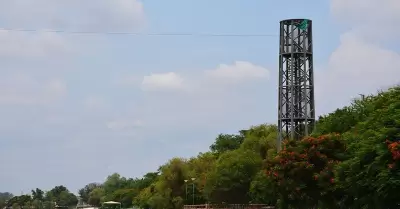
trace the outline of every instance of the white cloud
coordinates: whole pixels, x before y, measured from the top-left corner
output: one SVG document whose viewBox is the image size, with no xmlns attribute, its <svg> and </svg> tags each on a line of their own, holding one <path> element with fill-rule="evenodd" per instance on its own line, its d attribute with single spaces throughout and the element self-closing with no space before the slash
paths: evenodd
<svg viewBox="0 0 400 209">
<path fill-rule="evenodd" d="M 24 74 L 13 74 L 8 76 L 4 76 L 0 81 L 0 104 L 15 105 L 43 105 L 48 104 L 54 102 L 63 97 L 67 93 L 67 89 L 66 85 L 62 80 L 56 79 L 51 79 L 46 81 L 42 81 L 36 80 L 28 75 Z"/>
<path fill-rule="evenodd" d="M 224 64 L 220 64 L 215 69 L 209 70 L 205 70 L 203 75 L 192 75 L 184 77 L 175 72 L 161 73 L 154 73 L 148 76 L 144 76 L 141 84 L 142 90 L 149 91 L 184 90 L 191 93 L 200 91 L 205 92 L 223 90 L 222 86 L 226 84 L 236 84 L 254 80 L 255 79 L 269 79 L 269 72 L 266 68 L 244 61 L 235 61 L 232 65 Z M 120 80 L 119 83 L 126 85 L 136 83 L 136 77 L 131 76 Z"/>
<path fill-rule="evenodd" d="M 22 32 L 6 31 L 0 31 L 0 45 L 3 47 L 0 47 L 0 57 L 6 58 L 13 57 L 46 57 L 50 56 L 63 54 L 68 52 L 72 52 L 72 47 L 66 41 L 56 34 L 52 33 L 37 33 L 31 34 Z"/>
<path fill-rule="evenodd" d="M 328 63 L 326 67 L 323 71 L 317 71 L 316 81 L 317 105 L 317 111 L 324 113 L 330 112 L 335 108 L 348 104 L 354 98 L 360 96 L 357 94 L 370 94 L 400 82 L 400 55 L 398 51 L 393 51 L 385 47 L 384 44 L 387 38 L 391 38 L 393 30 L 385 30 L 390 28 L 398 30 L 396 21 L 391 21 L 395 19 L 400 20 L 400 13 L 394 11 L 400 11 L 400 2 L 388 0 L 347 1 L 341 0 L 331 0 L 331 7 L 332 15 L 340 20 L 342 23 L 349 24 L 353 29 L 342 34 L 339 46 L 331 55 Z M 399 40 L 392 40 L 392 45 L 400 44 Z"/>
<path fill-rule="evenodd" d="M 361 37 L 367 38 L 371 41 L 384 41 L 388 41 L 388 38 L 393 39 L 397 39 L 400 34 L 400 30 L 397 26 L 397 24 L 400 20 L 400 1 L 396 0 L 354 0 L 350 1 L 344 0 L 331 0 L 331 5 L 330 5 L 332 16 L 342 24 L 352 28 L 353 32 L 358 34 Z"/>
<path fill-rule="evenodd" d="M 340 46 L 331 54 L 327 69 L 319 74 L 316 79 L 317 87 L 316 91 L 318 95 L 322 100 L 319 106 L 325 107 L 328 106 L 342 106 L 349 102 L 351 99 L 360 96 L 357 94 L 366 94 L 375 93 L 376 91 L 397 83 L 400 81 L 400 71 L 398 66 L 400 66 L 400 54 L 380 47 L 380 46 L 360 40 L 360 38 L 351 33 L 342 35 Z"/>
<path fill-rule="evenodd" d="M 241 61 L 236 61 L 234 64 L 230 65 L 224 64 L 220 64 L 216 69 L 210 70 L 205 71 L 206 76 L 208 76 L 212 78 L 215 78 L 222 81 L 231 82 L 240 82 L 245 81 L 262 78 L 268 78 L 269 76 L 269 71 L 263 67 L 256 65 L 253 64 L 249 62 Z"/>
<path fill-rule="evenodd" d="M 71 35 L 64 36 L 58 33 L 44 32 L 47 29 L 53 30 L 82 31 L 97 31 L 101 32 L 118 31 L 135 31 L 141 28 L 145 21 L 145 17 L 143 5 L 139 0 L 88 0 L 83 2 L 78 0 L 61 1 L 35 0 L 0 1 L 0 18 L 5 29 L 26 29 L 39 30 L 35 32 L 27 32 L 0 30 L 0 57 L 45 57 L 63 54 L 59 57 L 65 57 L 65 52 L 72 54 L 76 54 L 82 51 L 81 46 L 79 51 L 75 48 L 80 45 L 75 41 L 84 38 Z M 74 12 L 72 14 L 68 11 Z"/>
<path fill-rule="evenodd" d="M 158 91 L 163 90 L 161 91 L 168 90 L 179 90 L 183 88 L 184 88 L 184 80 L 181 76 L 176 73 L 172 72 L 167 72 L 169 73 L 154 73 L 148 76 L 144 76 L 143 80 L 141 84 L 142 89 L 146 91 Z"/>
<path fill-rule="evenodd" d="M 83 1 L 77 0 L 59 1 L 37 0 L 15 0 L 11 1 L 2 1 L 0 4 L 0 15 L 1 19 L 7 22 L 10 27 L 34 27 L 33 29 L 53 28 L 62 29 L 87 30 L 111 30 L 136 29 L 143 24 L 144 19 L 144 11 L 143 4 L 138 0 L 89 0 Z M 74 12 L 73 14 L 66 12 L 68 11 Z"/>
<path fill-rule="evenodd" d="M 138 115 L 146 120 L 146 128 L 160 127 L 173 130 L 179 127 L 185 127 L 189 129 L 193 127 L 214 127 L 229 123 L 227 118 L 236 117 L 243 109 L 254 108 L 265 104 L 254 99 L 255 97 L 260 98 L 254 89 L 260 89 L 269 88 L 271 83 L 265 82 L 268 78 L 269 74 L 268 70 L 263 67 L 255 65 L 249 62 L 237 61 L 230 65 L 224 64 L 218 65 L 212 70 L 203 70 L 199 72 L 188 74 L 184 77 L 172 72 L 163 74 L 154 74 L 145 77 L 144 81 L 147 85 L 147 89 L 156 90 L 174 90 L 181 93 L 175 94 L 147 94 L 143 99 L 133 110 L 133 115 Z M 252 113 L 245 116 L 241 116 L 243 123 L 247 123 Z M 262 82 L 250 82 L 258 80 Z"/>
<path fill-rule="evenodd" d="M 400 21 L 400 13 L 397 11 L 400 11 L 400 1 L 396 0 L 354 0 L 350 1 L 344 0 L 331 0 L 331 6 L 330 4 L 331 12 L 335 18 L 339 19 L 345 23 L 359 24 L 370 23 L 378 23 L 385 24 L 384 20 L 392 23 Z M 376 27 L 380 25 L 375 25 Z"/>
</svg>

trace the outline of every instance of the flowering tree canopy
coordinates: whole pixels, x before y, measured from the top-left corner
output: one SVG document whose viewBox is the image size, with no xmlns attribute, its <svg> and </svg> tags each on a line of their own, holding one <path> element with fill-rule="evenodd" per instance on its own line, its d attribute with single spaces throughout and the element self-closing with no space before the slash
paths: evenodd
<svg viewBox="0 0 400 209">
<path fill-rule="evenodd" d="M 364 120 L 357 123 L 351 130 L 344 134 L 348 147 L 349 158 L 338 166 L 336 170 L 336 175 L 339 182 L 338 186 L 346 192 L 346 196 L 342 200 L 346 206 L 358 208 L 398 208 L 400 201 L 397 194 L 400 187 L 400 171 L 398 167 L 400 158 L 399 146 L 400 136 L 400 88 L 396 87 L 384 92 L 380 93 L 376 96 L 372 97 L 365 103 Z"/>
<path fill-rule="evenodd" d="M 324 135 L 317 138 L 311 137 L 307 137 L 300 141 L 288 141 L 284 143 L 282 151 L 278 153 L 276 157 L 267 161 L 266 170 L 266 174 L 275 181 L 277 191 L 282 195 L 281 200 L 284 199 L 286 204 L 296 205 L 298 209 L 300 201 L 305 208 L 317 205 L 319 200 L 326 199 L 331 199 L 335 190 L 333 186 L 335 183 L 333 168 L 344 158 L 345 146 L 341 137 L 339 134 L 333 134 L 329 135 Z"/>
</svg>

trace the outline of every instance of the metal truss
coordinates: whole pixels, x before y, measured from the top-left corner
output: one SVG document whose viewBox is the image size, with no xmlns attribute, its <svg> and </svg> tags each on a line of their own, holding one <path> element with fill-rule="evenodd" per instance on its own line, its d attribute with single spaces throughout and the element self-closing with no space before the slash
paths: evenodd
<svg viewBox="0 0 400 209">
<path fill-rule="evenodd" d="M 291 19 L 289 20 L 284 20 L 280 22 L 280 43 L 279 66 L 279 87 L 278 110 L 278 127 L 279 131 L 278 142 L 278 148 L 280 148 L 283 140 L 285 139 L 298 140 L 310 134 L 314 128 L 315 122 L 314 83 L 312 41 L 312 23 L 310 20 L 298 19 Z"/>
</svg>

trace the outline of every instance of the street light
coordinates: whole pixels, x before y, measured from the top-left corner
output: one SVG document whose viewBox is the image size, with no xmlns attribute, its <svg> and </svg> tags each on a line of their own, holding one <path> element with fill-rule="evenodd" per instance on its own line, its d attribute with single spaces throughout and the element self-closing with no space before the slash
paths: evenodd
<svg viewBox="0 0 400 209">
<path fill-rule="evenodd" d="M 195 185 L 194 180 L 195 182 L 196 178 L 191 178 L 193 187 L 193 193 L 192 200 L 193 198 L 192 202 L 193 201 L 192 205 L 194 205 L 195 201 Z"/>
<path fill-rule="evenodd" d="M 191 178 L 192 184 L 192 202 L 193 206 L 195 202 L 195 186 L 194 181 L 197 179 L 195 178 Z M 187 185 L 189 184 L 187 184 L 189 180 L 184 180 L 185 184 L 185 190 L 186 202 L 188 198 L 188 194 L 187 190 L 188 188 Z"/>
<path fill-rule="evenodd" d="M 188 194 L 187 193 L 187 184 L 188 180 L 184 180 L 185 184 L 185 196 L 186 196 L 185 200 L 187 201 Z"/>
</svg>

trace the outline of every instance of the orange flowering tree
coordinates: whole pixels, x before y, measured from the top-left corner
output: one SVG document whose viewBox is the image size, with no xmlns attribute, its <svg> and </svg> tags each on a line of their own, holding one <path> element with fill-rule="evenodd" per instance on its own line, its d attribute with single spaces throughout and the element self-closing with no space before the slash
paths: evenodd
<svg viewBox="0 0 400 209">
<path fill-rule="evenodd" d="M 282 151 L 279 152 L 276 157 L 266 162 L 266 173 L 275 183 L 275 191 L 279 193 L 281 205 L 293 206 L 296 208 L 307 208 L 319 205 L 319 201 L 328 202 L 328 206 L 334 206 L 335 192 L 334 186 L 335 180 L 333 168 L 345 158 L 345 145 L 340 135 L 335 134 L 325 135 L 316 138 L 312 137 L 307 137 L 299 141 L 288 141 L 284 143 Z"/>
<path fill-rule="evenodd" d="M 400 86 L 380 94 L 372 99 L 367 108 L 374 110 L 370 113 L 365 121 L 360 122 L 349 132 L 343 135 L 347 142 L 348 148 L 349 159 L 341 163 L 336 169 L 336 177 L 339 187 L 346 192 L 343 201 L 348 208 L 398 208 L 400 204 L 398 193 L 400 186 L 400 111 Z"/>
<path fill-rule="evenodd" d="M 370 137 L 366 140 L 362 140 L 349 146 L 349 150 L 353 156 L 350 159 L 343 162 L 337 167 L 336 172 L 339 187 L 346 192 L 346 196 L 343 197 L 343 201 L 346 206 L 361 208 L 397 208 L 400 203 L 397 193 L 398 188 L 400 188 L 400 142 L 396 140 L 385 140 L 382 144 L 377 136 L 377 138 Z"/>
<path fill-rule="evenodd" d="M 388 168 L 392 170 L 398 167 L 398 164 L 400 160 L 400 143 L 399 141 L 393 142 L 388 140 L 386 141 L 388 148 L 388 152 L 389 150 L 392 160 L 391 158 L 389 165 L 388 163 Z"/>
</svg>

